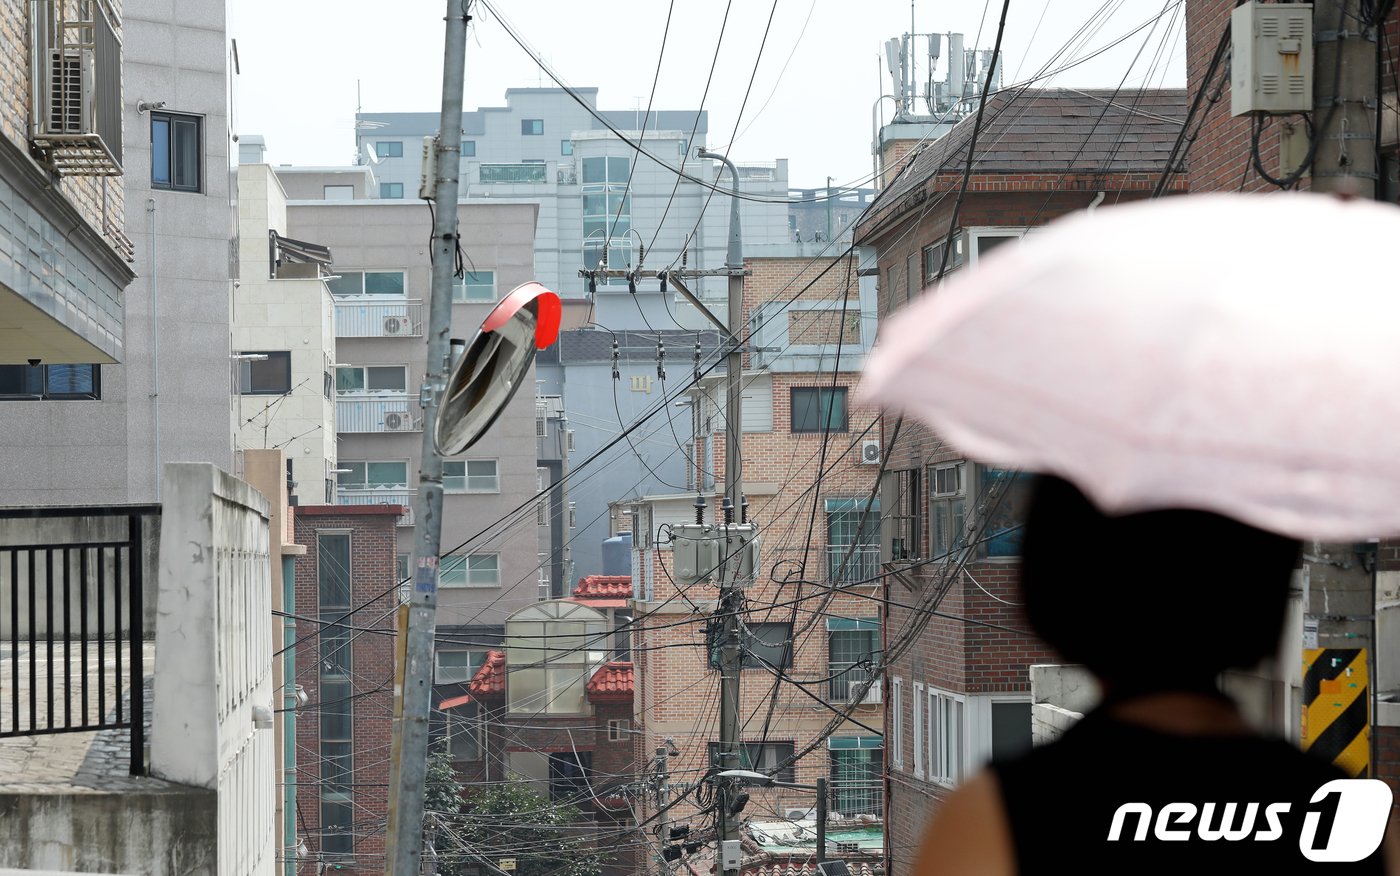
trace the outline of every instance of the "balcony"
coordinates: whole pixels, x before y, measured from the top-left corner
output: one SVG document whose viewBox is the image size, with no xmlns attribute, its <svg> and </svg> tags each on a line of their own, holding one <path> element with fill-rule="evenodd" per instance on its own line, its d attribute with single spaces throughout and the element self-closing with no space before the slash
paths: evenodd
<svg viewBox="0 0 1400 876">
<path fill-rule="evenodd" d="M 413 506 L 416 499 L 416 492 L 407 488 L 354 490 L 341 487 L 337 490 L 336 505 L 374 505 L 379 504 L 402 505 L 405 510 L 396 523 L 400 526 L 414 526 Z"/>
<path fill-rule="evenodd" d="M 341 338 L 384 338 L 423 337 L 423 302 L 418 299 L 391 299 L 380 301 L 369 299 L 336 299 L 336 337 Z"/>
<path fill-rule="evenodd" d="M 390 398 L 350 398 L 338 398 L 336 404 L 336 433 L 392 433 L 421 431 L 421 419 L 410 413 L 408 396 L 404 395 Z"/>
<path fill-rule="evenodd" d="M 541 184 L 547 182 L 547 165 L 540 163 L 501 164 L 480 164 L 479 181 L 484 184 L 505 183 L 530 183 Z"/>
<path fill-rule="evenodd" d="M 828 563 L 828 578 L 838 586 L 866 583 L 872 584 L 878 583 L 879 565 L 879 546 L 872 544 L 861 544 L 853 547 L 849 545 L 831 545 L 827 547 Z"/>
</svg>

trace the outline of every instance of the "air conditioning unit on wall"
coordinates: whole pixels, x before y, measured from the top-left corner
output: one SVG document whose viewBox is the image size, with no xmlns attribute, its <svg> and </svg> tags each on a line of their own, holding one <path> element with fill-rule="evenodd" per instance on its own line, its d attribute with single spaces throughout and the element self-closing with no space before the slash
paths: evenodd
<svg viewBox="0 0 1400 876">
<path fill-rule="evenodd" d="M 880 465 L 882 454 L 880 440 L 862 440 L 861 447 L 860 463 L 867 465 Z"/>
<path fill-rule="evenodd" d="M 387 412 L 384 416 L 384 425 L 385 431 L 397 432 L 402 431 L 410 431 L 415 427 L 411 415 L 405 412 Z"/>
<path fill-rule="evenodd" d="M 383 326 L 384 336 L 411 336 L 413 333 L 413 325 L 411 319 L 406 316 L 388 316 L 384 318 Z"/>
</svg>

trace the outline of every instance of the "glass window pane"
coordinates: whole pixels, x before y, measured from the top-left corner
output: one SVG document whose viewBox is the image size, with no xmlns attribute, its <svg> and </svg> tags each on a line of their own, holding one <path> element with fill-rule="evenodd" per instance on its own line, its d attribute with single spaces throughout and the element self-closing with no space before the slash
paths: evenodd
<svg viewBox="0 0 1400 876">
<path fill-rule="evenodd" d="M 468 573 L 468 583 L 477 584 L 499 584 L 499 573 L 498 556 L 494 554 L 480 554 L 467 557 Z"/>
<path fill-rule="evenodd" d="M 327 282 L 332 294 L 338 296 L 350 296 L 363 294 L 364 274 L 357 271 L 339 271 L 339 276 L 332 277 Z"/>
<path fill-rule="evenodd" d="M 573 144 L 571 140 L 561 140 L 561 155 L 569 156 L 573 154 Z"/>
<path fill-rule="evenodd" d="M 377 157 L 383 158 L 388 157 L 402 157 L 403 153 L 403 145 L 402 141 L 380 141 L 375 144 Z"/>
<path fill-rule="evenodd" d="M 37 396 L 43 393 L 43 366 L 13 365 L 0 365 L 0 396 Z"/>
<path fill-rule="evenodd" d="M 607 210 L 607 197 L 603 194 L 600 193 L 596 194 L 583 194 L 583 214 L 585 218 L 603 216 Z"/>
<path fill-rule="evenodd" d="M 1014 757 L 1029 749 L 1032 743 L 1032 707 L 1030 702 L 1013 702 L 1001 703 L 995 702 L 991 704 L 992 714 L 992 758 L 998 760 Z"/>
<path fill-rule="evenodd" d="M 607 166 L 606 159 L 599 157 L 583 159 L 583 183 L 606 183 Z"/>
<path fill-rule="evenodd" d="M 170 122 L 168 118 L 153 115 L 151 122 L 151 172 L 153 185 L 167 187 L 171 185 Z"/>
<path fill-rule="evenodd" d="M 336 392 L 344 392 L 363 391 L 365 387 L 364 370 L 357 367 L 351 368 L 336 368 Z"/>
<path fill-rule="evenodd" d="M 1023 537 L 1022 525 L 1030 496 L 1030 480 L 1026 474 L 983 467 L 980 471 L 979 487 L 984 497 L 1000 496 L 991 507 L 986 528 L 986 549 L 988 557 L 1012 557 L 1020 554 Z"/>
<path fill-rule="evenodd" d="M 625 183 L 628 176 L 629 160 L 625 157 L 609 157 L 607 160 L 607 171 L 609 182 Z"/>
<path fill-rule="evenodd" d="M 404 197 L 404 188 L 402 183 L 390 182 L 380 183 L 380 197 L 383 199 L 400 199 Z"/>
<path fill-rule="evenodd" d="M 441 586 L 461 586 L 467 583 L 466 557 L 462 555 L 449 554 L 441 557 L 439 568 L 439 582 Z"/>
<path fill-rule="evenodd" d="M 443 460 L 443 487 L 445 491 L 466 491 L 467 485 L 465 463 L 461 461 Z"/>
<path fill-rule="evenodd" d="M 367 367 L 366 387 L 372 391 L 389 391 L 402 392 L 406 391 L 406 373 L 404 368 L 397 366 L 390 366 L 386 367 Z"/>
<path fill-rule="evenodd" d="M 199 120 L 192 118 L 176 118 L 173 122 L 174 186 L 181 189 L 198 190 L 200 182 L 200 151 Z"/>
<path fill-rule="evenodd" d="M 98 366 L 83 364 L 44 365 L 46 386 L 45 390 L 48 395 L 92 395 L 95 391 L 95 373 Z"/>
<path fill-rule="evenodd" d="M 495 276 L 493 271 L 480 271 L 478 272 L 467 272 L 462 282 L 466 301 L 492 301 L 496 300 Z"/>
<path fill-rule="evenodd" d="M 407 462 L 368 462 L 366 466 L 367 482 L 370 486 L 385 487 L 407 487 Z"/>
<path fill-rule="evenodd" d="M 370 295 L 403 295 L 405 291 L 405 274 L 400 271 L 369 271 L 364 274 L 364 293 Z"/>
<path fill-rule="evenodd" d="M 461 143 L 461 157 L 476 157 L 476 143 L 472 140 L 463 140 Z"/>
<path fill-rule="evenodd" d="M 319 603 L 322 607 L 350 607 L 350 534 L 321 534 L 318 539 L 317 568 Z"/>
<path fill-rule="evenodd" d="M 345 470 L 337 473 L 337 482 L 339 486 L 349 488 L 361 488 L 365 485 L 366 473 L 366 462 L 350 462 L 342 461 L 337 463 L 337 468 Z"/>
</svg>

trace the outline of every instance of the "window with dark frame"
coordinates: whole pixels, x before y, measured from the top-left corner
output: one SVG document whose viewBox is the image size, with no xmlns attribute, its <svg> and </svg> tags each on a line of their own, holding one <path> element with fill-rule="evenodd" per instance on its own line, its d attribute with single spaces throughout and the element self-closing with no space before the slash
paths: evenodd
<svg viewBox="0 0 1400 876">
<path fill-rule="evenodd" d="M 53 365 L 0 365 L 0 400 L 96 400 L 101 398 L 100 366 L 95 364 L 57 364 Z"/>
<path fill-rule="evenodd" d="M 847 432 L 849 428 L 847 409 L 847 387 L 791 387 L 790 394 L 791 433 Z"/>
<path fill-rule="evenodd" d="M 590 798 L 589 777 L 592 767 L 592 751 L 571 751 L 569 752 L 553 752 L 548 754 L 551 802 L 578 804 Z"/>
<path fill-rule="evenodd" d="M 543 135 L 544 131 L 544 123 L 542 119 L 521 119 L 521 131 L 522 135 Z"/>
<path fill-rule="evenodd" d="M 930 531 L 930 559 L 937 561 L 947 561 L 955 559 L 955 553 L 963 547 L 965 535 L 966 515 L 966 501 L 965 462 L 955 462 L 928 467 L 928 480 Z"/>
<path fill-rule="evenodd" d="M 741 666 L 745 669 L 761 669 L 770 666 L 782 669 L 792 668 L 793 663 L 792 624 L 784 622 L 745 623 L 745 632 L 742 643 L 743 647 Z"/>
<path fill-rule="evenodd" d="M 291 392 L 291 374 L 290 351 L 247 351 L 238 355 L 245 356 L 260 356 L 266 358 L 256 359 L 247 358 L 240 360 L 240 395 L 283 395 Z"/>
<path fill-rule="evenodd" d="M 919 469 L 886 472 L 882 478 L 881 495 L 885 500 L 882 521 L 886 554 L 883 559 L 888 562 L 914 560 L 923 556 L 923 529 L 922 474 Z"/>
<path fill-rule="evenodd" d="M 190 192 L 202 192 L 202 118 L 198 116 L 152 111 L 151 116 L 151 186 L 155 189 Z"/>
<path fill-rule="evenodd" d="M 794 765 L 790 764 L 775 772 L 777 765 L 791 758 L 795 750 L 793 742 L 744 742 L 740 751 L 740 769 L 752 770 L 772 775 L 775 781 L 792 783 L 795 779 Z M 709 742 L 708 747 L 710 765 L 715 768 L 720 767 L 720 742 Z"/>
</svg>

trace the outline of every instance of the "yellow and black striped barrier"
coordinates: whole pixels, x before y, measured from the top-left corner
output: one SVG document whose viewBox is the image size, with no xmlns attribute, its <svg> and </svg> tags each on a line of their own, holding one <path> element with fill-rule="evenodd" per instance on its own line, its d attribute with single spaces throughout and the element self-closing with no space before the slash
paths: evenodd
<svg viewBox="0 0 1400 876">
<path fill-rule="evenodd" d="M 1303 749 L 1329 761 L 1354 778 L 1369 777 L 1370 725 L 1367 659 L 1367 649 L 1328 649 L 1304 649 L 1301 741 Z"/>
</svg>

